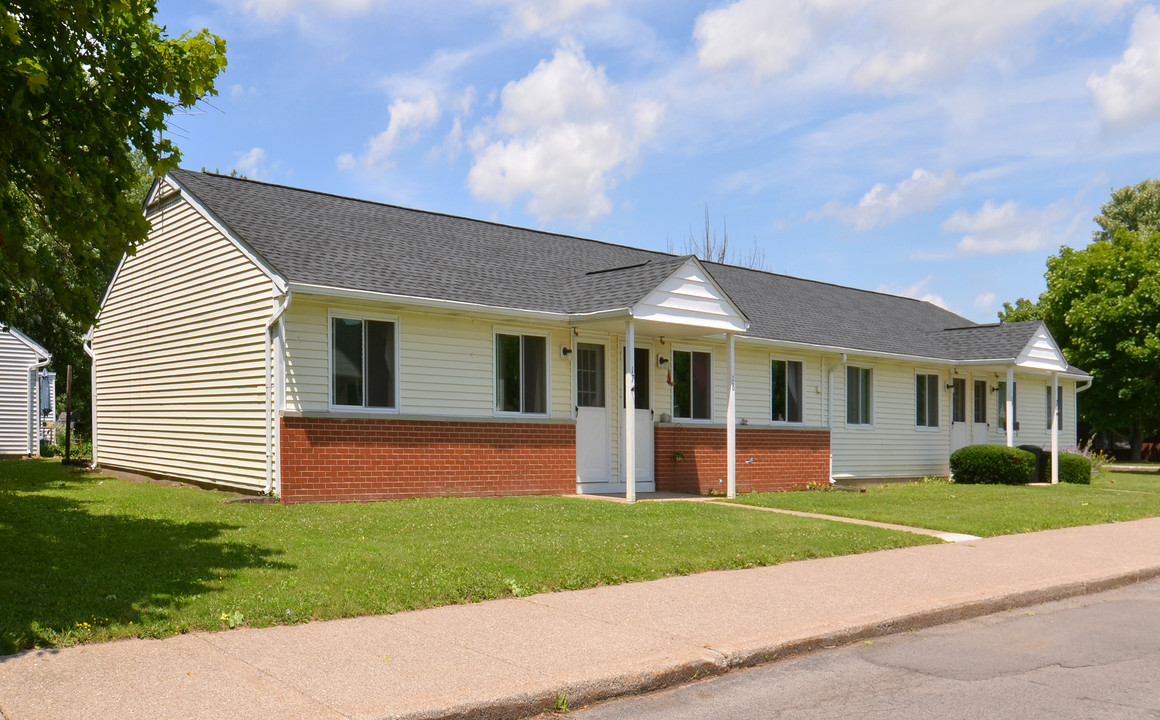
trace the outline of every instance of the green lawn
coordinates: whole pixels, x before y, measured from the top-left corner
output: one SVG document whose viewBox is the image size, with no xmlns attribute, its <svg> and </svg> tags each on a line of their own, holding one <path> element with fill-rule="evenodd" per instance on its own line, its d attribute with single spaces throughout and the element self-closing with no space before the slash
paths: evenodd
<svg viewBox="0 0 1160 720">
<path fill-rule="evenodd" d="M 714 569 L 739 568 L 933 542 L 929 538 L 871 528 L 739 510 L 708 503 L 642 503 L 634 505 L 564 498 L 435 499 L 377 503 L 285 506 L 223 503 L 224 494 L 192 488 L 128 482 L 67 468 L 54 461 L 0 461 L 0 648 L 48 647 L 129 636 L 164 636 L 193 628 L 224 629 L 232 621 L 257 626 L 396 611 L 539 592 L 636 581 Z"/>
<path fill-rule="evenodd" d="M 865 492 L 835 491 L 754 494 L 739 496 L 737 502 L 748 504 L 859 518 L 982 536 L 988 536 L 1160 516 L 1160 475 L 1113 473 L 1106 479 L 1095 479 L 1091 486 L 1064 484 L 1048 487 L 990 485 L 959 485 L 942 482 L 891 484 L 868 488 Z"/>
</svg>

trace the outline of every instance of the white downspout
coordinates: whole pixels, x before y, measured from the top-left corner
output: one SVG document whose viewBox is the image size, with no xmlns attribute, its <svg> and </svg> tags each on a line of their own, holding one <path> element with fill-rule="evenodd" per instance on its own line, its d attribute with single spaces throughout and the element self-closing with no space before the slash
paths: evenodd
<svg viewBox="0 0 1160 720">
<path fill-rule="evenodd" d="M 40 385 L 38 375 L 39 370 L 46 367 L 51 362 L 51 356 L 43 361 L 29 365 L 27 371 L 29 393 L 28 422 L 28 454 L 32 456 L 39 456 L 39 401 Z"/>
<path fill-rule="evenodd" d="M 95 468 L 98 464 L 97 404 L 97 385 L 96 381 L 97 369 L 97 361 L 92 344 L 93 329 L 91 326 L 84 338 L 82 346 L 83 350 L 90 358 L 90 381 L 91 385 L 90 392 L 91 434 L 91 443 L 92 455 L 91 466 Z"/>
<path fill-rule="evenodd" d="M 1073 385 L 1073 389 L 1074 425 L 1074 433 L 1073 444 L 1078 447 L 1079 446 L 1078 425 L 1078 394 L 1089 389 L 1093 383 L 1093 378 L 1088 378 L 1081 388 L 1078 382 Z"/>
<path fill-rule="evenodd" d="M 288 289 L 284 295 L 284 300 L 275 310 L 265 325 L 264 351 L 265 359 L 265 402 L 266 446 L 266 481 L 264 491 L 267 495 L 272 492 L 274 480 L 273 466 L 274 454 L 273 401 L 274 390 L 273 386 L 274 382 L 272 363 L 272 343 L 271 328 L 281 317 L 287 308 L 292 298 L 292 293 Z"/>
<path fill-rule="evenodd" d="M 841 362 L 831 367 L 828 372 L 828 389 L 827 393 L 828 409 L 827 426 L 830 432 L 829 474 L 829 478 L 831 485 L 836 483 L 833 473 L 834 407 L 834 375 L 837 369 L 846 366 L 848 359 L 848 354 L 843 353 L 841 357 Z"/>
</svg>

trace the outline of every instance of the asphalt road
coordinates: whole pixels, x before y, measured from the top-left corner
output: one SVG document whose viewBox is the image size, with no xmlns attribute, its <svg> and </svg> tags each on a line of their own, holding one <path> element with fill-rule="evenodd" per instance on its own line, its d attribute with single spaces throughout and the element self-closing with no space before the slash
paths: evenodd
<svg viewBox="0 0 1160 720">
<path fill-rule="evenodd" d="M 1160 718 L 1160 580 L 1111 591 L 1007 612 L 960 623 L 881 638 L 745 670 L 648 695 L 615 700 L 568 714 L 577 720 L 657 720 L 753 718 L 908 718 L 971 719 Z"/>
</svg>

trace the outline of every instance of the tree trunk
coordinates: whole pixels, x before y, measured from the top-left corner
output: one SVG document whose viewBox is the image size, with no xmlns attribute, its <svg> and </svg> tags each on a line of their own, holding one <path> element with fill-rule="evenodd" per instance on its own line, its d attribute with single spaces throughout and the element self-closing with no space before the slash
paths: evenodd
<svg viewBox="0 0 1160 720">
<path fill-rule="evenodd" d="M 1139 420 L 1133 420 L 1132 424 L 1130 437 L 1131 453 L 1130 458 L 1132 462 L 1141 462 L 1142 456 L 1143 434 Z"/>
</svg>

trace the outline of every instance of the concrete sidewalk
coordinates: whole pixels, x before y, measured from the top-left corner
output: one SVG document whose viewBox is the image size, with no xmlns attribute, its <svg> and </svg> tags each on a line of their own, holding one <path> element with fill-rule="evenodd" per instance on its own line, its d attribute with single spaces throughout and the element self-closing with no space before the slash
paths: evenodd
<svg viewBox="0 0 1160 720">
<path fill-rule="evenodd" d="M 550 709 L 557 692 L 564 692 L 573 708 L 603 698 L 650 689 L 817 648 L 1160 577 L 1160 518 L 791 563 L 768 568 L 712 573 L 618 586 L 398 614 L 267 629 L 191 634 L 163 640 L 130 640 L 0 658 L 0 715 L 7 720 L 66 718 L 443 718 L 508 718 Z"/>
</svg>

